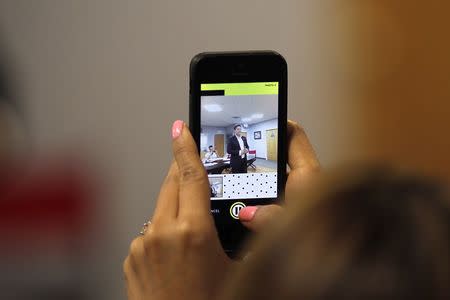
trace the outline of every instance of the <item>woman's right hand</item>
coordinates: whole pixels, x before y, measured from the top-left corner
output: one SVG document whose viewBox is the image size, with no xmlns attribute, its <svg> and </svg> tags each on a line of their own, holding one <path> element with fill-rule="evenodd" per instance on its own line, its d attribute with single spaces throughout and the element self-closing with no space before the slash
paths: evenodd
<svg viewBox="0 0 450 300">
<path fill-rule="evenodd" d="M 314 174 L 318 173 L 320 169 L 320 165 L 314 150 L 303 128 L 297 123 L 289 120 L 287 125 L 288 137 L 288 163 L 290 170 L 288 174 L 285 191 L 285 198 L 287 202 L 292 199 L 291 194 L 295 193 L 299 186 L 307 184 L 310 179 Z M 281 212 L 283 208 L 278 205 L 267 205 L 263 206 L 247 206 L 240 211 L 239 216 L 241 223 L 251 230 L 257 232 L 267 227 L 265 225 L 276 217 L 277 214 Z"/>
</svg>

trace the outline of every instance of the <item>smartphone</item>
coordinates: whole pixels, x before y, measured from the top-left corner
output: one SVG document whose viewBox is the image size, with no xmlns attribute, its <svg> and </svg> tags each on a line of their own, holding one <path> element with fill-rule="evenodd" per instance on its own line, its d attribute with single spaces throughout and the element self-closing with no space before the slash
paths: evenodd
<svg viewBox="0 0 450 300">
<path fill-rule="evenodd" d="M 201 158 L 209 179 L 211 195 L 211 210 L 220 240 L 225 251 L 231 257 L 237 257 L 249 233 L 239 220 L 239 211 L 246 206 L 264 205 L 281 202 L 286 179 L 287 143 L 286 139 L 287 115 L 287 63 L 281 55 L 273 51 L 249 51 L 247 52 L 222 52 L 200 53 L 193 58 L 190 65 L 190 129 L 196 141 Z"/>
</svg>

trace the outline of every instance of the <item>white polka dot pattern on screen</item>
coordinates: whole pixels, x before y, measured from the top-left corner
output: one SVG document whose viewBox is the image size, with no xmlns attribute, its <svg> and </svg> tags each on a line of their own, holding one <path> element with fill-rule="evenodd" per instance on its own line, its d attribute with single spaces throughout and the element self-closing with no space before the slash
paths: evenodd
<svg viewBox="0 0 450 300">
<path fill-rule="evenodd" d="M 268 172 L 266 173 L 254 173 L 232 174 L 227 174 L 223 175 L 223 198 L 216 198 L 213 200 L 225 199 L 223 200 L 230 199 L 269 198 L 277 198 L 277 172 Z"/>
</svg>

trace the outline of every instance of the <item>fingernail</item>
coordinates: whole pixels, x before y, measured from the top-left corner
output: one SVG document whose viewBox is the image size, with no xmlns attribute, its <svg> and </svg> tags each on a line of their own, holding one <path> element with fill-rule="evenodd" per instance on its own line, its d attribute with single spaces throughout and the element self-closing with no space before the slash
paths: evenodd
<svg viewBox="0 0 450 300">
<path fill-rule="evenodd" d="M 180 120 L 176 120 L 173 124 L 172 129 L 172 138 L 175 139 L 179 137 L 181 135 L 183 127 L 184 122 Z"/>
<path fill-rule="evenodd" d="M 258 208 L 258 206 L 248 206 L 240 210 L 239 215 L 239 219 L 242 221 L 247 221 L 247 222 L 252 220 Z"/>
</svg>

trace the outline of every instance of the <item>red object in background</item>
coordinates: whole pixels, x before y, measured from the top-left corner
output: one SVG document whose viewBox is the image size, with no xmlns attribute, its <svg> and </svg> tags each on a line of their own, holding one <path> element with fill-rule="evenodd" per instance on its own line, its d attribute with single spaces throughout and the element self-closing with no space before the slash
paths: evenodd
<svg viewBox="0 0 450 300">
<path fill-rule="evenodd" d="M 42 239 L 46 240 L 77 239 L 87 235 L 91 226 L 91 219 L 94 208 L 92 188 L 85 170 L 81 168 L 83 164 L 77 163 L 73 160 L 54 161 L 42 163 L 37 166 L 5 170 L 1 170 L 0 179 L 0 234 L 2 238 L 2 248 L 6 246 L 25 243 L 29 246 Z"/>
</svg>

